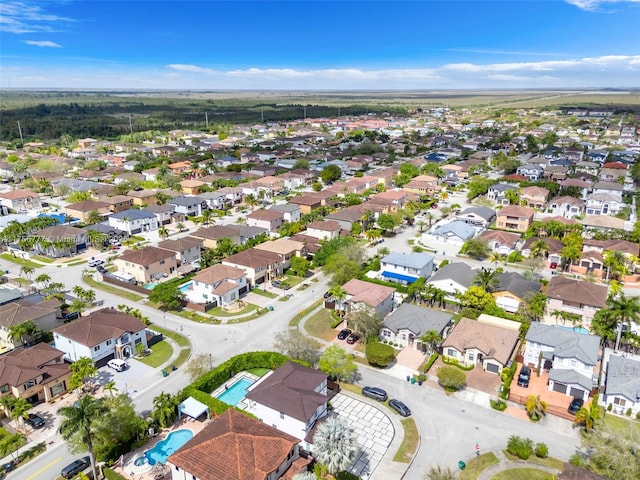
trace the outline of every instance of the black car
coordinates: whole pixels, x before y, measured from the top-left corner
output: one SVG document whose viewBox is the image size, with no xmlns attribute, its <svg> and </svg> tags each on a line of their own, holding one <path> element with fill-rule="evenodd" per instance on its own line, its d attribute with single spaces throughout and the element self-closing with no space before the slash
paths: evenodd
<svg viewBox="0 0 640 480">
<path fill-rule="evenodd" d="M 45 420 L 40 416 L 36 414 L 33 414 L 29 413 L 27 418 L 24 419 L 25 423 L 29 425 L 33 428 L 35 429 L 42 428 L 45 424 Z"/>
<path fill-rule="evenodd" d="M 338 333 L 337 337 L 339 340 L 343 340 L 350 336 L 352 332 L 350 329 L 343 329 Z"/>
<path fill-rule="evenodd" d="M 333 295 L 328 291 L 324 293 L 324 299 L 327 299 L 331 297 Z"/>
<path fill-rule="evenodd" d="M 568 412 L 574 414 L 576 414 L 584 404 L 584 400 L 581 398 L 574 397 L 570 404 L 568 408 Z"/>
<path fill-rule="evenodd" d="M 380 388 L 376 387 L 371 387 L 365 386 L 362 390 L 362 395 L 373 399 L 379 401 L 386 401 L 388 397 L 386 391 Z"/>
<path fill-rule="evenodd" d="M 271 283 L 273 287 L 278 288 L 280 288 L 282 282 L 280 281 L 272 281 Z"/>
<path fill-rule="evenodd" d="M 347 344 L 355 344 L 360 338 L 360 336 L 359 335 L 355 333 L 351 333 L 346 340 Z"/>
<path fill-rule="evenodd" d="M 410 410 L 404 403 L 399 400 L 395 399 L 391 399 L 390 401 L 389 399 L 389 406 L 399 414 L 404 417 L 408 417 L 412 414 Z"/>
<path fill-rule="evenodd" d="M 519 376 L 518 375 L 517 385 L 524 388 L 528 388 L 529 384 L 530 376 L 531 372 L 530 368 L 526 366 L 522 366 Z"/>
<path fill-rule="evenodd" d="M 90 466 L 90 459 L 88 455 L 84 457 L 76 460 L 62 469 L 61 474 L 62 478 L 68 479 L 72 478 L 78 474 L 78 473 L 83 471 Z"/>
</svg>

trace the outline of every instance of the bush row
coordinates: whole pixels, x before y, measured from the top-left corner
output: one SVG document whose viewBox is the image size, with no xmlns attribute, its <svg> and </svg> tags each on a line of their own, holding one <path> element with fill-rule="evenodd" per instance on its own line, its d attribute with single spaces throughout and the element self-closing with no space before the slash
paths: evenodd
<svg viewBox="0 0 640 480">
<path fill-rule="evenodd" d="M 435 362 L 439 356 L 440 355 L 436 352 L 434 353 L 433 353 L 425 365 L 423 370 L 424 370 L 425 373 L 428 372 Z"/>
<path fill-rule="evenodd" d="M 474 365 L 467 366 L 463 365 L 457 360 L 453 358 L 449 357 L 443 355 L 442 360 L 444 364 L 454 366 L 460 369 L 465 371 L 469 371 L 473 369 Z"/>
<path fill-rule="evenodd" d="M 548 455 L 548 446 L 544 443 L 536 443 L 535 446 L 531 439 L 512 435 L 509 437 L 507 445 L 507 452 L 523 460 L 527 460 L 533 454 L 539 458 L 546 458 Z"/>
</svg>

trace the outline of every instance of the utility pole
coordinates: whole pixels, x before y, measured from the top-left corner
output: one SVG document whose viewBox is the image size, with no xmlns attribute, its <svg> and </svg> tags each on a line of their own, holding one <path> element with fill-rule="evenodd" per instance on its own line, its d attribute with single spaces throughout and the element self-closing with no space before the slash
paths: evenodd
<svg viewBox="0 0 640 480">
<path fill-rule="evenodd" d="M 302 107 L 304 108 L 304 118 L 306 121 L 306 106 Z"/>
<path fill-rule="evenodd" d="M 132 115 L 130 115 L 129 118 L 130 133 L 133 133 L 132 120 Z"/>
<path fill-rule="evenodd" d="M 208 120 L 208 112 L 205 112 L 205 119 L 207 129 L 209 127 Z"/>
<path fill-rule="evenodd" d="M 21 145 L 23 149 L 24 147 L 24 143 L 23 136 L 21 128 L 20 121 L 17 121 L 18 129 L 19 129 L 19 133 L 21 141 Z"/>
<path fill-rule="evenodd" d="M 261 109 L 261 123 L 264 123 L 264 111 L 265 110 Z"/>
</svg>

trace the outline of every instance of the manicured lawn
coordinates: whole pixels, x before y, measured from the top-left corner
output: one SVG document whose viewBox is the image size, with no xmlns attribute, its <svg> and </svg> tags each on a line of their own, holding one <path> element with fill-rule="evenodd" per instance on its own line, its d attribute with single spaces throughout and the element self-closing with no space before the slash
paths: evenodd
<svg viewBox="0 0 640 480">
<path fill-rule="evenodd" d="M 260 288 L 255 288 L 257 289 L 252 290 L 252 294 L 253 293 L 269 298 L 273 299 L 278 297 L 278 295 L 271 292 L 264 291 L 259 289 Z"/>
<path fill-rule="evenodd" d="M 311 305 L 309 308 L 302 310 L 291 319 L 289 323 L 289 326 L 297 326 L 302 318 L 311 311 L 318 307 L 319 306 L 323 303 L 323 299 L 320 299 Z"/>
<path fill-rule="evenodd" d="M 479 474 L 490 466 L 499 463 L 498 459 L 493 452 L 488 452 L 467 462 L 465 470 L 461 471 L 458 480 L 476 480 Z"/>
<path fill-rule="evenodd" d="M 260 377 L 264 375 L 270 371 L 269 369 L 265 368 L 256 368 L 247 370 L 247 371 L 252 374 Z"/>
<path fill-rule="evenodd" d="M 71 261 L 67 263 L 68 262 L 64 262 L 69 266 L 74 266 L 83 264 L 88 263 L 87 260 L 79 260 L 75 261 Z"/>
<path fill-rule="evenodd" d="M 143 299 L 143 297 L 134 293 L 103 283 L 97 282 L 91 277 L 87 275 L 83 275 L 83 281 L 87 284 L 94 288 L 102 290 L 106 292 L 114 294 L 132 301 L 137 302 Z"/>
<path fill-rule="evenodd" d="M 286 281 L 292 288 L 299 284 L 303 281 L 305 280 L 305 278 L 289 274 L 286 277 Z"/>
<path fill-rule="evenodd" d="M 323 309 L 307 320 L 305 327 L 308 333 L 314 337 L 329 341 L 333 339 L 336 334 L 335 330 L 331 326 L 333 321 L 329 312 L 327 309 Z"/>
<path fill-rule="evenodd" d="M 414 420 L 410 418 L 401 420 L 404 432 L 403 440 L 398 450 L 395 455 L 393 460 L 397 462 L 409 463 L 413 457 L 417 449 L 419 442 L 419 435 L 417 427 Z"/>
<path fill-rule="evenodd" d="M 118 473 L 106 467 L 103 470 L 104 475 L 106 480 L 130 480 Z"/>
<path fill-rule="evenodd" d="M 530 468 L 522 468 L 520 469 L 516 469 L 506 470 L 492 477 L 491 480 L 546 480 L 552 476 L 547 472 Z"/>
<path fill-rule="evenodd" d="M 620 417 L 607 413 L 605 416 L 604 421 L 607 428 L 609 430 L 613 433 L 624 433 L 632 431 L 634 432 L 636 436 L 640 435 L 640 422 L 635 420 L 627 419 Z"/>
<path fill-rule="evenodd" d="M 212 309 L 207 312 L 209 315 L 221 317 L 231 317 L 249 313 L 256 309 L 258 306 L 251 304 L 247 303 L 244 308 L 238 311 L 234 312 L 228 312 L 223 310 L 222 307 L 216 307 Z"/>
<path fill-rule="evenodd" d="M 165 329 L 161 327 L 157 324 L 152 323 L 150 326 L 153 330 L 159 332 L 175 341 L 179 346 L 186 347 L 190 347 L 190 342 L 187 337 L 183 336 L 178 333 L 171 330 Z"/>
<path fill-rule="evenodd" d="M 154 345 L 150 348 L 153 353 L 138 360 L 147 365 L 156 368 L 165 363 L 166 363 L 171 356 L 173 352 L 171 345 L 167 342 L 163 340 Z"/>
<path fill-rule="evenodd" d="M 181 350 L 177 358 L 176 359 L 173 363 L 176 367 L 180 367 L 189 357 L 191 353 L 191 349 L 190 348 L 186 348 Z"/>
<path fill-rule="evenodd" d="M 563 467 L 563 463 L 561 460 L 551 457 L 544 458 L 540 458 L 534 455 L 531 455 L 528 460 L 530 462 L 550 467 L 561 471 Z M 513 455 L 511 455 L 507 450 L 503 450 L 504 455 L 510 460 L 515 461 L 519 461 L 520 459 Z"/>
<path fill-rule="evenodd" d="M 35 268 L 41 268 L 42 266 L 41 264 L 33 262 L 29 260 L 21 259 L 23 258 L 14 257 L 9 253 L 2 253 L 4 254 L 0 254 L 0 257 L 9 261 L 17 264 L 23 266 L 29 266 Z"/>
<path fill-rule="evenodd" d="M 54 261 L 54 260 L 48 257 L 43 256 L 39 255 L 33 255 L 32 258 L 33 259 L 43 263 L 53 263 Z"/>
</svg>

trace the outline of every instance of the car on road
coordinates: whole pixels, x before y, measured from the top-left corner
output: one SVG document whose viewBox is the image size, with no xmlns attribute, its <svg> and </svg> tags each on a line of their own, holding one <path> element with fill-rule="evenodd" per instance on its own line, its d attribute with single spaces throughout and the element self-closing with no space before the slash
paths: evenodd
<svg viewBox="0 0 640 480">
<path fill-rule="evenodd" d="M 75 477 L 79 473 L 83 471 L 90 466 L 90 460 L 89 456 L 86 456 L 76 460 L 62 469 L 61 474 L 62 478 L 69 479 Z"/>
<path fill-rule="evenodd" d="M 25 423 L 29 425 L 33 428 L 35 429 L 42 428 L 45 424 L 45 420 L 40 416 L 36 414 L 30 413 L 29 413 L 27 417 L 24 419 Z"/>
<path fill-rule="evenodd" d="M 345 329 L 347 328 L 343 329 L 338 333 L 337 337 L 339 340 L 343 340 L 347 338 L 351 335 L 352 331 L 349 329 Z"/>
<path fill-rule="evenodd" d="M 328 291 L 326 292 L 325 292 L 323 296 L 325 300 L 326 299 L 331 298 L 332 296 L 332 294 Z"/>
<path fill-rule="evenodd" d="M 389 406 L 399 414 L 404 417 L 408 417 L 411 416 L 411 410 L 401 401 L 396 399 L 393 399 L 389 400 Z"/>
<path fill-rule="evenodd" d="M 360 338 L 360 336 L 359 335 L 355 333 L 351 333 L 347 338 L 346 342 L 351 345 L 356 343 Z"/>
<path fill-rule="evenodd" d="M 550 269 L 553 270 L 557 269 L 558 265 L 557 262 L 551 262 L 550 265 Z"/>
<path fill-rule="evenodd" d="M 88 264 L 89 267 L 97 267 L 102 265 L 103 263 L 104 265 L 104 260 L 98 259 L 92 259 Z"/>
<path fill-rule="evenodd" d="M 98 265 L 96 268 L 99 273 L 103 274 L 108 272 L 106 268 L 101 265 Z"/>
<path fill-rule="evenodd" d="M 584 400 L 582 398 L 574 397 L 570 404 L 569 403 L 568 411 L 569 413 L 576 414 L 584 404 Z"/>
<path fill-rule="evenodd" d="M 517 380 L 517 385 L 524 388 L 528 388 L 529 384 L 530 377 L 531 371 L 529 367 L 523 365 L 520 371 L 520 373 Z"/>
<path fill-rule="evenodd" d="M 375 400 L 383 402 L 387 400 L 388 396 L 385 390 L 377 387 L 373 387 L 365 386 L 362 390 L 362 395 L 366 397 L 371 398 Z"/>
<path fill-rule="evenodd" d="M 123 360 L 117 359 L 113 359 L 108 361 L 107 366 L 117 371 L 117 372 L 121 372 L 125 370 L 127 368 L 127 364 Z"/>
</svg>

